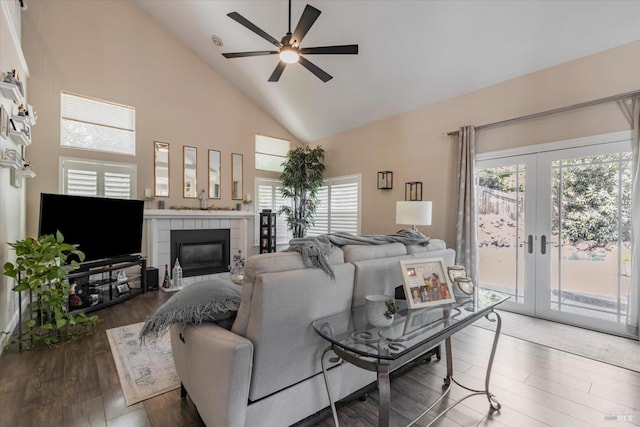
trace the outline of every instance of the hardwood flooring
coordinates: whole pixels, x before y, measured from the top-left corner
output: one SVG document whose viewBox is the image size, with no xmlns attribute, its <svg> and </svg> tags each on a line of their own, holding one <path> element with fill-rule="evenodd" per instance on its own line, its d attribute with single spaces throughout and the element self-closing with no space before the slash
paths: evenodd
<svg viewBox="0 0 640 427">
<path fill-rule="evenodd" d="M 125 403 L 105 330 L 142 321 L 170 297 L 167 293 L 154 291 L 97 312 L 103 320 L 95 334 L 59 348 L 28 351 L 5 350 L 0 358 L 0 427 L 78 426 L 159 427 L 204 426 L 190 400 L 180 400 L 178 389 L 128 407 Z M 500 341 L 491 380 L 491 390 L 503 406 L 501 411 L 490 414 L 486 397 L 476 396 L 465 400 L 437 422 L 437 426 L 601 426 L 614 427 L 632 425 L 640 426 L 640 373 L 620 368 L 503 335 Z M 446 369 L 445 360 L 421 362 L 393 376 L 391 384 L 392 427 L 404 425 L 424 410 L 439 394 Z M 491 346 L 492 332 L 476 327 L 469 327 L 453 336 L 454 371 L 456 379 L 474 388 L 482 388 L 487 360 Z M 377 426 L 377 392 L 373 388 L 365 401 L 357 400 L 337 404 L 341 426 L 348 427 Z M 326 427 L 334 425 L 330 411 L 325 410 L 295 425 Z M 464 396 L 464 390 L 455 386 L 449 399 L 437 410 Z M 434 417 L 430 412 L 416 424 L 423 427 Z"/>
</svg>

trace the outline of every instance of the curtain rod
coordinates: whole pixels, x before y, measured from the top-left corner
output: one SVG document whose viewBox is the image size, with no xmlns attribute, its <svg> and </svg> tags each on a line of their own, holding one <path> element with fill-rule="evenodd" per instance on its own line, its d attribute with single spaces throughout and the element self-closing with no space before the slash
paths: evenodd
<svg viewBox="0 0 640 427">
<path fill-rule="evenodd" d="M 477 130 L 500 126 L 537 118 L 587 107 L 604 103 L 621 100 L 623 99 L 632 97 L 636 95 L 640 95 L 640 90 L 634 91 L 593 100 L 545 111 L 519 117 L 481 125 L 475 127 Z M 454 131 L 446 132 L 445 135 L 449 136 L 458 135 L 459 129 Z"/>
</svg>

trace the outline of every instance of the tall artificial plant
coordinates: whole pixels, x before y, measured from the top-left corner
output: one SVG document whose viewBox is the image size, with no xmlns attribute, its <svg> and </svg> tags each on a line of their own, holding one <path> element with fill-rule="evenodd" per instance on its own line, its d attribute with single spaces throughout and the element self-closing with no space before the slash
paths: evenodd
<svg viewBox="0 0 640 427">
<path fill-rule="evenodd" d="M 98 316 L 87 316 L 83 313 L 70 313 L 68 309 L 68 300 L 70 293 L 70 286 L 67 276 L 69 269 L 76 269 L 80 266 L 76 260 L 72 261 L 69 266 L 65 266 L 68 256 L 73 255 L 84 261 L 84 254 L 77 249 L 78 245 L 65 243 L 62 233 L 58 232 L 54 235 L 42 235 L 38 239 L 28 238 L 8 244 L 16 251 L 16 263 L 8 262 L 4 264 L 4 275 L 16 279 L 17 285 L 12 289 L 17 292 L 29 292 L 32 297 L 31 314 L 25 324 L 26 329 L 14 337 L 14 342 L 30 344 L 44 343 L 51 346 L 92 333 L 99 320 Z"/>
<path fill-rule="evenodd" d="M 314 217 L 318 203 L 317 196 L 318 189 L 322 186 L 324 169 L 324 150 L 320 145 L 314 148 L 303 146 L 289 151 L 284 165 L 284 169 L 280 176 L 282 197 L 291 199 L 293 205 L 280 207 L 279 214 L 285 214 L 288 227 L 293 233 L 294 238 L 304 237 L 309 227 L 315 224 Z"/>
</svg>

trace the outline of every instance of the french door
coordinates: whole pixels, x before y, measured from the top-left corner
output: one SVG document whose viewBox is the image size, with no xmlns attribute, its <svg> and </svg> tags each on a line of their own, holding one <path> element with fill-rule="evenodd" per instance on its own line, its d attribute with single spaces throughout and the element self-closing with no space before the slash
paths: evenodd
<svg viewBox="0 0 640 427">
<path fill-rule="evenodd" d="M 525 314 L 627 336 L 637 336 L 637 331 L 627 326 L 630 273 L 628 266 L 630 257 L 631 155 L 629 142 L 622 133 L 551 145 L 545 144 L 518 154 L 505 152 L 477 161 L 478 206 L 479 286 L 500 291 L 511 295 L 510 303 L 502 305 L 507 309 Z"/>
</svg>

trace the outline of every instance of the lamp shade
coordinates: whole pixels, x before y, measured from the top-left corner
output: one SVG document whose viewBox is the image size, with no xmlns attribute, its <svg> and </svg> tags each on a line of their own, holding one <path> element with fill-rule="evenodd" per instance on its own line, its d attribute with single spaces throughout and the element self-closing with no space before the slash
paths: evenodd
<svg viewBox="0 0 640 427">
<path fill-rule="evenodd" d="M 397 201 L 396 210 L 396 224 L 414 225 L 431 225 L 432 215 L 432 201 Z"/>
</svg>

